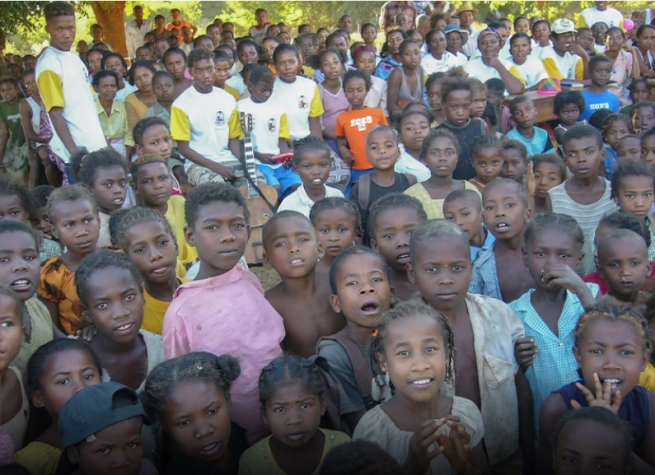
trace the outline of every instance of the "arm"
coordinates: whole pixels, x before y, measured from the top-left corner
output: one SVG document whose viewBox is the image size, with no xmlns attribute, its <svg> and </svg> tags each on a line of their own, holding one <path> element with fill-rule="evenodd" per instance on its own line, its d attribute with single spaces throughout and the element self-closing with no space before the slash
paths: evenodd
<svg viewBox="0 0 655 475">
<path fill-rule="evenodd" d="M 5 167 L 1 164 L 5 153 L 8 142 L 9 136 L 9 131 L 7 126 L 4 122 L 0 122 L 0 166 L 3 171 Z"/>
<path fill-rule="evenodd" d="M 73 139 L 65 119 L 63 116 L 63 108 L 59 107 L 54 107 L 49 111 L 49 115 L 52 125 L 63 144 L 64 144 L 70 155 L 74 155 L 79 150 Z"/>
<path fill-rule="evenodd" d="M 390 116 L 392 116 L 397 112 L 401 112 L 402 108 L 398 106 L 399 91 L 401 80 L 400 74 L 402 74 L 402 70 L 396 67 L 392 72 L 387 81 L 387 105 L 388 111 Z"/>
<path fill-rule="evenodd" d="M 642 449 L 640 454 L 631 453 L 630 462 L 631 473 L 640 474 L 650 474 L 655 473 L 655 443 L 655 394 L 649 392 L 648 394 L 650 407 L 648 428 L 642 444 Z"/>
<path fill-rule="evenodd" d="M 521 451 L 523 456 L 525 473 L 534 473 L 535 463 L 535 443 L 533 421 L 533 403 L 531 391 L 527 380 L 523 372 L 519 370 L 515 376 L 515 381 L 517 392 L 519 415 L 519 436 Z"/>
<path fill-rule="evenodd" d="M 228 146 L 233 155 L 238 158 L 241 156 L 241 149 L 240 142 L 239 138 L 230 138 L 228 144 Z"/>
<path fill-rule="evenodd" d="M 545 206 L 546 212 L 553 212 L 553 208 L 552 203 L 550 196 L 551 195 L 547 195 L 546 198 Z"/>
<path fill-rule="evenodd" d="M 64 334 L 63 327 L 62 329 L 58 311 L 58 307 L 56 303 L 43 297 L 39 295 L 38 298 L 45 306 L 47 308 L 50 315 L 53 323 L 53 327 L 57 329 Z"/>
<path fill-rule="evenodd" d="M 545 401 L 540 411 L 539 422 L 539 434 L 537 448 L 537 458 L 536 473 L 540 475 L 551 475 L 553 472 L 552 468 L 553 460 L 552 448 L 550 442 L 550 437 L 555 426 L 559 420 L 567 411 L 567 407 L 562 397 L 558 394 L 551 394 Z"/>
<path fill-rule="evenodd" d="M 509 93 L 514 95 L 517 94 L 521 94 L 525 91 L 525 86 L 522 81 L 511 73 L 501 62 L 498 57 L 493 57 L 488 60 L 489 66 L 494 67 L 498 72 L 504 82 Z M 483 58 L 483 62 L 485 61 Z"/>
<path fill-rule="evenodd" d="M 204 157 L 190 147 L 189 142 L 187 141 L 178 140 L 177 142 L 179 151 L 183 156 L 200 166 L 211 170 L 219 174 L 228 180 L 234 178 L 233 173 L 226 167 L 218 163 Z M 230 140 L 230 146 L 232 141 Z"/>
<path fill-rule="evenodd" d="M 23 100 L 20 104 L 19 108 L 21 116 L 21 123 L 25 137 L 29 141 L 38 142 L 42 140 L 34 130 L 31 123 L 32 115 L 32 110 L 27 101 Z"/>
<path fill-rule="evenodd" d="M 311 134 L 317 137 L 322 137 L 323 133 L 322 128 L 320 122 L 320 117 L 310 117 L 309 120 L 309 125 Z"/>
<path fill-rule="evenodd" d="M 347 140 L 345 136 L 337 137 L 337 142 L 338 148 L 342 158 L 347 164 L 352 166 L 354 162 L 354 157 L 351 152 L 348 146 Z"/>
</svg>

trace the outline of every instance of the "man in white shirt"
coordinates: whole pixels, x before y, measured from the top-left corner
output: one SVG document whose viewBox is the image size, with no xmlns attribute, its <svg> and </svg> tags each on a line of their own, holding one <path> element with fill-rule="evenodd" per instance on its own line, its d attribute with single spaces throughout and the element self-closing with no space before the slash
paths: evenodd
<svg viewBox="0 0 655 475">
<path fill-rule="evenodd" d="M 145 34 L 153 28 L 152 21 L 143 19 L 143 8 L 137 4 L 133 10 L 134 20 L 127 23 L 125 28 L 127 49 L 129 58 L 133 60 L 136 58 L 136 49 L 143 45 L 145 42 Z"/>
<path fill-rule="evenodd" d="M 457 10 L 456 15 L 460 21 L 460 27 L 469 33 L 468 41 L 463 45 L 463 51 L 465 55 L 471 57 L 477 49 L 477 40 L 478 32 L 474 30 L 471 26 L 474 20 L 474 16 L 479 11 L 473 8 L 470 2 L 466 2 Z"/>
<path fill-rule="evenodd" d="M 608 1 L 594 1 L 595 6 L 582 10 L 578 22 L 578 26 L 585 26 L 591 28 L 596 22 L 603 22 L 610 28 L 615 26 L 619 27 L 622 25 L 623 19 L 622 13 L 613 8 L 608 8 Z"/>
</svg>

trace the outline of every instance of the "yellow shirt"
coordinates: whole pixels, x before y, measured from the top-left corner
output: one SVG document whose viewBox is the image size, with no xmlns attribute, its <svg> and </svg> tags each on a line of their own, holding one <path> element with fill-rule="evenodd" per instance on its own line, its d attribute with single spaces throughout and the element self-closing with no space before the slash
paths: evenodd
<svg viewBox="0 0 655 475">
<path fill-rule="evenodd" d="M 226 84 L 224 87 L 224 90 L 229 93 L 234 97 L 237 102 L 241 100 L 241 96 L 238 91 L 234 88 Z"/>
<path fill-rule="evenodd" d="M 111 116 L 108 116 L 104 108 L 100 102 L 100 98 L 96 98 L 95 101 L 101 127 L 107 140 L 118 139 L 122 139 L 125 146 L 134 147 L 134 142 L 132 132 L 128 124 L 128 118 L 125 103 L 117 100 L 112 101 Z"/>
<path fill-rule="evenodd" d="M 432 199 L 431 197 L 425 188 L 422 183 L 418 183 L 405 190 L 404 193 L 417 199 L 422 204 L 428 219 L 444 219 L 443 208 L 444 199 Z M 475 191 L 479 196 L 480 194 L 476 186 L 467 181 L 464 181 L 464 189 Z"/>
<path fill-rule="evenodd" d="M 168 206 L 165 216 L 170 224 L 177 242 L 179 251 L 178 258 L 178 262 L 186 266 L 196 261 L 198 257 L 196 248 L 188 244 L 185 237 L 185 230 L 186 224 L 184 208 L 185 202 L 185 198 L 179 195 L 172 195 L 167 202 Z"/>
<path fill-rule="evenodd" d="M 143 293 L 145 302 L 143 316 L 143 320 L 141 328 L 150 332 L 160 335 L 162 334 L 163 326 L 163 322 L 165 314 L 168 309 L 170 302 L 163 301 L 156 299 L 150 295 L 144 287 Z"/>
<path fill-rule="evenodd" d="M 641 373 L 638 381 L 638 385 L 643 387 L 651 391 L 655 391 L 655 367 L 649 362 L 645 370 Z"/>
</svg>

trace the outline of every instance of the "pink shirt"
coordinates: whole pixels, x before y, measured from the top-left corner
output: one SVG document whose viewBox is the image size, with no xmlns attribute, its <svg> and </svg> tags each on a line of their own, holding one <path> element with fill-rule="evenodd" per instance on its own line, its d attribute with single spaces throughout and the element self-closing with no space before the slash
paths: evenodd
<svg viewBox="0 0 655 475">
<path fill-rule="evenodd" d="M 250 272 L 238 265 L 227 273 L 216 277 L 184 283 L 178 288 L 166 313 L 163 325 L 163 345 L 165 358 L 170 359 L 190 352 L 203 351 L 218 355 L 229 354 L 237 358 L 241 366 L 241 374 L 234 383 L 230 392 L 232 404 L 231 413 L 233 421 L 245 429 L 249 442 L 254 443 L 268 433 L 261 420 L 258 387 L 258 380 L 261 370 L 274 359 L 283 355 L 281 344 L 285 334 L 282 318 L 265 298 L 263 289 L 258 279 Z"/>
</svg>

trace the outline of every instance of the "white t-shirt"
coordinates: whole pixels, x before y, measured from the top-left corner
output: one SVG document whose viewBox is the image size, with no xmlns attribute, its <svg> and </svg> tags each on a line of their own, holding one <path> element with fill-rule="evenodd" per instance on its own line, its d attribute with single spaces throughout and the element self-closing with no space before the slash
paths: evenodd
<svg viewBox="0 0 655 475">
<path fill-rule="evenodd" d="M 314 202 L 310 199 L 302 185 L 299 188 L 289 195 L 283 200 L 278 208 L 278 212 L 286 210 L 291 210 L 299 212 L 309 218 L 309 214 Z M 344 198 L 344 194 L 338 189 L 330 186 L 324 185 L 325 189 L 325 197 L 337 197 Z"/>
<path fill-rule="evenodd" d="M 527 88 L 530 88 L 536 85 L 542 80 L 548 78 L 548 75 L 542 62 L 538 59 L 528 55 L 525 62 L 521 65 L 516 64 L 512 57 L 508 61 L 517 69 Z"/>
<path fill-rule="evenodd" d="M 271 104 L 270 100 L 264 103 L 254 103 L 250 97 L 237 102 L 238 111 L 252 115 L 252 123 L 251 138 L 254 152 L 265 153 L 276 155 L 280 154 L 279 143 L 279 139 L 282 138 L 288 140 L 290 136 L 286 115 L 282 109 Z M 283 164 L 272 165 L 266 164 L 276 169 Z M 257 164 L 262 164 L 257 159 Z"/>
<path fill-rule="evenodd" d="M 553 46 L 542 48 L 539 60 L 541 60 L 548 75 L 553 78 L 560 79 L 576 79 L 576 74 L 580 75 L 580 69 L 582 65 L 578 66 L 579 61 L 581 64 L 582 60 L 579 56 L 574 55 L 567 51 L 564 56 L 560 56 L 555 50 Z"/>
<path fill-rule="evenodd" d="M 585 25 L 590 28 L 597 22 L 604 22 L 609 28 L 615 26 L 620 27 L 623 20 L 623 16 L 618 10 L 608 7 L 605 11 L 601 11 L 594 7 L 583 9 L 580 15 L 581 21 L 583 21 Z"/>
<path fill-rule="evenodd" d="M 432 54 L 428 54 L 422 57 L 421 62 L 421 67 L 423 68 L 424 76 L 426 77 L 437 72 L 445 72 L 459 65 L 460 65 L 460 60 L 450 53 L 446 51 L 443 55 L 441 60 L 436 60 Z"/>
<path fill-rule="evenodd" d="M 317 84 L 309 79 L 298 76 L 293 83 L 287 83 L 278 78 L 275 80 L 273 92 L 269 101 L 277 107 L 286 112 L 291 138 L 294 140 L 299 140 L 310 135 L 309 117 L 320 117 L 324 111 L 319 90 Z"/>
<path fill-rule="evenodd" d="M 468 61 L 463 67 L 464 71 L 472 78 L 474 78 L 484 82 L 492 78 L 497 78 L 502 79 L 497 69 L 486 65 L 483 63 L 482 58 L 476 58 Z M 499 58 L 502 65 L 511 73 L 518 78 L 519 74 L 514 64 L 503 58 Z"/>
<path fill-rule="evenodd" d="M 191 148 L 205 158 L 219 163 L 236 159 L 229 148 L 229 139 L 234 138 L 240 138 L 242 134 L 236 102 L 233 96 L 221 89 L 216 87 L 209 93 L 200 93 L 192 85 L 182 93 L 173 103 L 171 109 L 171 121 L 170 126 L 172 139 L 176 141 L 188 141 Z M 186 164 L 186 169 L 194 163 L 188 160 Z"/>
<path fill-rule="evenodd" d="M 84 147 L 90 152 L 106 147 L 107 143 L 99 121 L 96 106 L 91 87 L 88 82 L 88 70 L 77 54 L 70 51 L 61 51 L 53 47 L 49 47 L 44 50 L 37 63 L 36 70 L 37 83 L 46 108 L 49 112 L 54 107 L 63 107 L 63 115 L 71 134 L 73 140 L 78 147 Z M 60 157 L 65 163 L 69 163 L 70 155 L 53 126 L 53 136 L 49 143 L 54 153 Z"/>
</svg>

